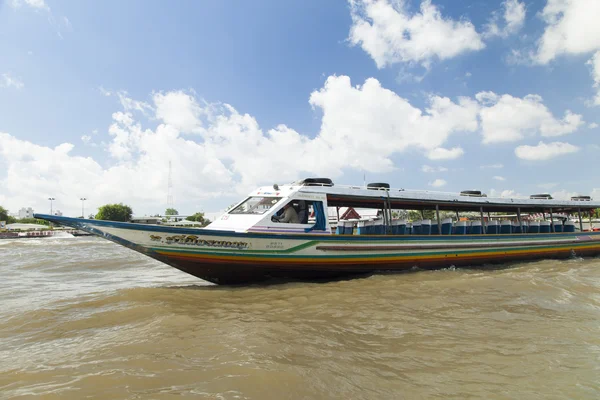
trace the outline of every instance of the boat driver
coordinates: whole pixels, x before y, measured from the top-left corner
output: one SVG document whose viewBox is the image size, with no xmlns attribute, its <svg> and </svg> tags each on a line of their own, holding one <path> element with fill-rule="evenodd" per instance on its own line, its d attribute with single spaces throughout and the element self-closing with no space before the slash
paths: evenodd
<svg viewBox="0 0 600 400">
<path fill-rule="evenodd" d="M 283 223 L 300 223 L 300 221 L 298 215 L 291 202 L 289 202 L 283 207 L 284 212 L 282 216 L 274 216 L 275 221 Z"/>
</svg>

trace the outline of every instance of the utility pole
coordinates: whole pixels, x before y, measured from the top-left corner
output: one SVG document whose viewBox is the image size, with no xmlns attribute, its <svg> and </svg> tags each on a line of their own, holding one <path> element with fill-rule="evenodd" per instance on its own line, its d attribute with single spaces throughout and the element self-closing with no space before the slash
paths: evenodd
<svg viewBox="0 0 600 400">
<path fill-rule="evenodd" d="M 53 215 L 53 212 L 52 203 L 55 199 L 56 198 L 50 197 L 47 199 L 50 200 L 50 215 Z"/>
<path fill-rule="evenodd" d="M 82 201 L 82 218 L 85 218 L 84 207 L 84 203 L 86 199 L 87 201 L 87 198 L 83 197 L 79 199 Z"/>
</svg>

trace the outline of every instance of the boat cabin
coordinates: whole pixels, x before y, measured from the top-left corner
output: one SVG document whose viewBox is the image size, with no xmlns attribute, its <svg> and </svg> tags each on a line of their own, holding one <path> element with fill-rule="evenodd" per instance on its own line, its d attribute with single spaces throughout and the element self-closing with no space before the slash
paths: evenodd
<svg viewBox="0 0 600 400">
<path fill-rule="evenodd" d="M 372 183 L 365 186 L 346 186 L 336 185 L 328 178 L 308 178 L 289 184 L 258 188 L 212 223 L 206 229 L 288 234 L 389 235 L 462 235 L 466 234 L 483 235 L 489 234 L 552 233 L 583 231 L 583 218 L 591 218 L 593 209 L 600 208 L 600 203 L 587 196 L 576 196 L 567 201 L 554 199 L 548 194 L 533 194 L 528 199 L 518 198 L 492 198 L 477 190 L 466 190 L 459 193 L 452 193 L 392 188 L 386 183 Z M 356 210 L 376 210 L 363 217 Z M 340 209 L 355 210 L 341 217 Z M 338 217 L 331 220 L 332 212 Z"/>
</svg>

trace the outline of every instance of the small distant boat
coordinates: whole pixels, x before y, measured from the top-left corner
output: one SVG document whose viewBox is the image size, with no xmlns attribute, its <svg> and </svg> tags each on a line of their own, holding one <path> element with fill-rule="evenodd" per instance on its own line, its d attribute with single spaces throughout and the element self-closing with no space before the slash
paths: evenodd
<svg viewBox="0 0 600 400">
<path fill-rule="evenodd" d="M 39 214 L 34 217 L 95 234 L 144 254 L 202 279 L 219 284 L 236 284 L 260 281 L 272 278 L 289 280 L 327 278 L 384 271 L 399 271 L 417 268 L 439 268 L 477 265 L 549 258 L 567 258 L 573 256 L 592 256 L 600 254 L 600 232 L 583 231 L 582 219 L 600 205 L 587 196 L 573 197 L 570 201 L 554 200 L 551 196 L 537 194 L 528 199 L 506 198 L 491 198 L 477 190 L 449 193 L 395 189 L 384 183 L 376 183 L 365 186 L 337 186 L 328 178 L 309 178 L 290 184 L 257 188 L 247 197 L 205 228 L 182 228 L 63 217 Z M 367 220 L 330 220 L 327 212 L 342 207 L 378 209 L 377 217 Z M 417 210 L 423 217 L 411 222 L 397 217 L 401 210 Z M 292 222 L 284 223 L 281 214 L 291 206 L 294 210 Z M 432 211 L 434 216 L 433 222 L 423 216 Z M 577 217 L 578 224 L 564 216 Z"/>
</svg>

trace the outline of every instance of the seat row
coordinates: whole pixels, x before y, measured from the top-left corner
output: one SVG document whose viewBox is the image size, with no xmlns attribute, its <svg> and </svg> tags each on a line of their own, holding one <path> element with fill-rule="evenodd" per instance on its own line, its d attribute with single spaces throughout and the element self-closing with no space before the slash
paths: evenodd
<svg viewBox="0 0 600 400">
<path fill-rule="evenodd" d="M 487 222 L 485 227 L 482 227 L 481 221 L 459 221 L 455 223 L 449 217 L 441 221 L 441 234 L 437 223 L 432 224 L 431 220 L 416 221 L 411 223 L 404 220 L 392 220 L 389 227 L 385 225 L 383 220 L 340 220 L 336 230 L 336 234 L 381 235 L 388 233 L 394 235 L 436 235 L 440 234 L 445 235 L 482 234 L 484 228 L 486 234 L 538 233 L 565 232 L 575 232 L 575 225 L 573 221 L 554 221 L 553 226 L 550 221 L 522 221 L 520 225 L 517 221 L 505 220 L 501 221 L 493 220 Z"/>
</svg>

